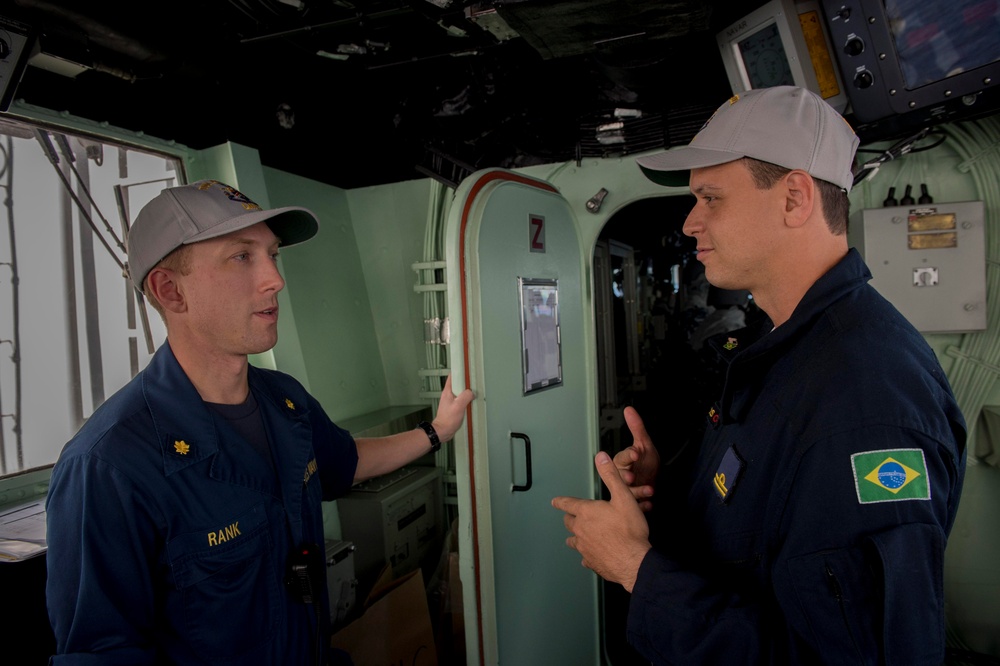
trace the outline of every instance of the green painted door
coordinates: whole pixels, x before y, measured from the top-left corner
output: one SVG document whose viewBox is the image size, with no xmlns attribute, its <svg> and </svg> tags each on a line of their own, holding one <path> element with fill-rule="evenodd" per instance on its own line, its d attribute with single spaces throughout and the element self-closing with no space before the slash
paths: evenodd
<svg viewBox="0 0 1000 666">
<path fill-rule="evenodd" d="M 468 507 L 476 512 L 472 547 L 477 560 L 483 663 L 583 666 L 599 663 L 600 640 L 597 578 L 565 544 L 567 534 L 560 513 L 550 506 L 556 495 L 595 496 L 593 457 L 597 447 L 594 408 L 596 386 L 591 318 L 585 314 L 589 258 L 584 256 L 570 206 L 550 185 L 505 171 L 493 170 L 471 176 L 458 190 L 450 223 L 461 226 L 462 311 L 457 318 L 452 306 L 452 336 L 463 335 L 462 344 L 452 339 L 453 369 L 468 364 L 467 382 L 477 393 L 467 426 L 471 443 L 466 460 L 473 496 Z M 460 290 L 451 277 L 449 290 Z"/>
</svg>

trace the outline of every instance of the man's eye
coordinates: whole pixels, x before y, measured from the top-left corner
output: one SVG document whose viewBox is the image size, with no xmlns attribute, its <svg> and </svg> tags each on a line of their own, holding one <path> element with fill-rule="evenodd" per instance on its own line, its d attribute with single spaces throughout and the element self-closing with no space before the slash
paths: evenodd
<svg viewBox="0 0 1000 666">
<path fill-rule="evenodd" d="M 238 260 L 239 261 L 246 261 L 249 257 L 249 253 L 243 252 L 245 253 L 240 253 L 236 255 L 234 255 L 234 259 Z"/>
</svg>

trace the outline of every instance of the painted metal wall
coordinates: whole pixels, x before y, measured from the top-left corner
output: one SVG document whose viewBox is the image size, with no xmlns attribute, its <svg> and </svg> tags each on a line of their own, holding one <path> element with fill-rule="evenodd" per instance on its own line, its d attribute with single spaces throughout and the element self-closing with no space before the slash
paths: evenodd
<svg viewBox="0 0 1000 666">
<path fill-rule="evenodd" d="M 149 144 L 185 157 L 189 180 L 210 177 L 231 181 L 265 206 L 305 205 L 321 216 L 322 230 L 314 241 L 282 253 L 282 266 L 288 284 L 283 301 L 279 347 L 254 362 L 285 370 L 306 383 L 336 421 L 397 404 L 413 404 L 421 400 L 417 370 L 424 365 L 423 316 L 411 264 L 423 258 L 422 244 L 437 185 L 424 179 L 348 192 L 261 166 L 256 151 L 231 144 L 196 153 L 179 146 L 83 122 L 83 130 Z M 994 563 L 1000 540 L 1000 469 L 972 462 L 955 529 L 945 558 L 949 614 L 970 648 L 1000 656 L 1000 569 Z M 927 182 L 937 202 L 987 199 L 987 241 L 1000 230 L 995 194 L 987 185 L 997 178 L 995 156 L 1000 139 L 995 118 L 976 122 L 990 127 L 998 141 L 983 144 L 980 158 L 970 159 L 971 148 L 948 142 L 932 151 L 910 154 L 883 167 L 875 177 L 852 191 L 852 209 L 880 206 L 889 187 Z M 637 199 L 687 192 L 657 187 L 641 176 L 632 156 L 534 167 L 522 171 L 555 185 L 573 208 L 586 256 L 590 256 L 601 229 L 614 213 Z M 992 313 L 987 332 L 927 336 L 956 387 L 971 426 L 975 424 L 982 405 L 1000 405 L 1000 392 L 994 366 L 973 355 L 977 344 L 988 351 L 1000 341 L 1000 317 Z M 0 497 L 43 488 L 45 483 L 35 477 L 0 481 Z M 984 366 L 975 389 L 955 380 L 968 365 Z M 597 214 L 587 211 L 586 202 L 603 187 L 609 192 Z M 70 126 L 72 120 L 36 109 L 19 111 Z M 989 295 L 991 313 L 1000 310 L 999 289 L 992 280 Z M 998 258 L 992 250 L 986 256 L 993 272 Z"/>
</svg>

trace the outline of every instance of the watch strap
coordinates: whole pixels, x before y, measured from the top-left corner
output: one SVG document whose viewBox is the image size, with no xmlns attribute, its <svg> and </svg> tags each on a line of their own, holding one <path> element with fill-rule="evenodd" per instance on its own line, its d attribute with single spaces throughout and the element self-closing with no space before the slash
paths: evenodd
<svg viewBox="0 0 1000 666">
<path fill-rule="evenodd" d="M 431 423 L 426 421 L 418 423 L 418 427 L 426 433 L 431 443 L 431 452 L 437 452 L 441 447 L 441 442 L 436 431 Z"/>
</svg>

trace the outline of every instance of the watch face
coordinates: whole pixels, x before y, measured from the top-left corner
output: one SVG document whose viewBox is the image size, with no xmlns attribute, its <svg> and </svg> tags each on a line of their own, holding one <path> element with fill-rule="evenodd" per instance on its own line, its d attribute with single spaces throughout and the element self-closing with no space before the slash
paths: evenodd
<svg viewBox="0 0 1000 666">
<path fill-rule="evenodd" d="M 739 49 L 751 87 L 755 89 L 783 85 L 795 85 L 777 24 L 773 23 L 747 36 L 737 44 Z"/>
</svg>

